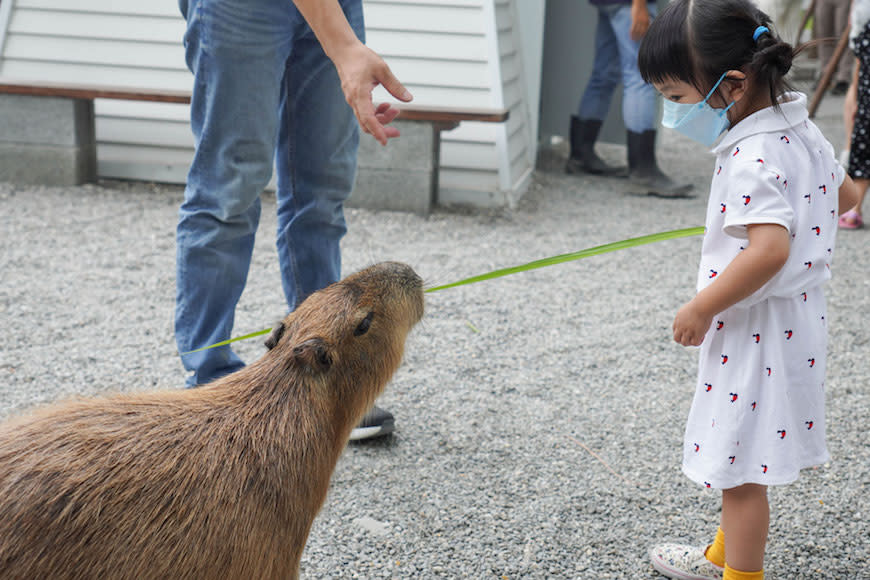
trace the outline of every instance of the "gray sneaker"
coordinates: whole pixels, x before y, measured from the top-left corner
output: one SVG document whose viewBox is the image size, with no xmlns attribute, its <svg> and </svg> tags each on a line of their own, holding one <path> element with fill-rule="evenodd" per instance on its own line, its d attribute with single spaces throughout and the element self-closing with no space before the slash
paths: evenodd
<svg viewBox="0 0 870 580">
<path fill-rule="evenodd" d="M 351 432 L 349 439 L 353 441 L 384 436 L 394 432 L 395 424 L 394 416 L 389 412 L 374 405 L 366 414 L 355 428 Z"/>
<path fill-rule="evenodd" d="M 650 549 L 649 554 L 653 568 L 661 574 L 670 578 L 680 580 L 722 580 L 724 568 L 715 565 L 705 557 L 706 546 L 702 547 L 676 544 L 661 544 Z"/>
</svg>

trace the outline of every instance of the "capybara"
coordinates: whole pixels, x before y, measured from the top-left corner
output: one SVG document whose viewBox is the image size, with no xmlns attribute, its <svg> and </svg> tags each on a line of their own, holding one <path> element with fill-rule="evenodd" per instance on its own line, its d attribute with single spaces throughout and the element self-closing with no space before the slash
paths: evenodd
<svg viewBox="0 0 870 580">
<path fill-rule="evenodd" d="M 274 329 L 266 344 L 269 349 L 258 361 L 233 374 L 196 389 L 138 393 L 72 401 L 43 408 L 0 425 L 0 579 L 241 579 L 298 577 L 300 558 L 313 521 L 325 499 L 330 477 L 353 427 L 376 399 L 401 362 L 406 336 L 423 315 L 422 282 L 412 269 L 404 264 L 388 262 L 367 268 L 311 295 Z"/>
</svg>

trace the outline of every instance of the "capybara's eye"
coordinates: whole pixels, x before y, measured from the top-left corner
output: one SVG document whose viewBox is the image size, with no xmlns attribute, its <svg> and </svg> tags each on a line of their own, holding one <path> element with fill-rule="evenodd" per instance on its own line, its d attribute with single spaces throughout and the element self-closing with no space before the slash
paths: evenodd
<svg viewBox="0 0 870 580">
<path fill-rule="evenodd" d="M 361 321 L 354 331 L 354 336 L 360 336 L 364 334 L 369 330 L 374 313 L 375 312 L 369 312 L 367 316 Z"/>
</svg>

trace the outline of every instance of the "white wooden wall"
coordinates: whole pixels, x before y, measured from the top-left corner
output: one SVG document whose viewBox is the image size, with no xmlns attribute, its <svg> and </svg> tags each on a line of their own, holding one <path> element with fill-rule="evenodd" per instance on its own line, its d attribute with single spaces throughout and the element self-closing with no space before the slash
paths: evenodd
<svg viewBox="0 0 870 580">
<path fill-rule="evenodd" d="M 12 7 L 0 56 L 0 74 L 16 78 L 186 90 L 192 86 L 191 73 L 186 69 L 181 41 L 186 27 L 174 0 L 136 2 L 125 0 L 12 0 Z M 184 105 L 98 100 L 95 105 L 98 146 L 98 172 L 101 176 L 184 183 L 192 154 L 193 140 L 189 126 L 188 106 Z"/>
<path fill-rule="evenodd" d="M 533 165 L 533 141 L 528 120 L 514 0 L 364 0 L 368 44 L 384 58 L 421 104 L 511 108 L 511 118 L 507 124 L 464 123 L 457 129 L 444 135 L 440 180 L 442 201 L 501 206 L 515 202 L 522 193 Z M 0 15 L 0 75 L 20 78 L 187 90 L 193 81 L 185 66 L 182 39 L 185 27 L 175 0 L 1 0 Z M 101 100 L 96 103 L 99 173 L 103 176 L 184 183 L 193 145 L 186 106 Z M 387 98 L 382 91 L 375 99 Z"/>
</svg>

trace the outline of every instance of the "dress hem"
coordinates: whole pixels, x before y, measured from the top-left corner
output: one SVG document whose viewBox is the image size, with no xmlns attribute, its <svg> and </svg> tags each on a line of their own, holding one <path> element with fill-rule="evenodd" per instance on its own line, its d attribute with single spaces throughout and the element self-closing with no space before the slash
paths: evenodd
<svg viewBox="0 0 870 580">
<path fill-rule="evenodd" d="M 804 469 L 820 466 L 830 461 L 830 455 L 826 454 L 817 458 L 808 460 L 802 463 L 798 469 L 789 472 L 780 477 L 746 477 L 741 480 L 729 481 L 720 480 L 712 481 L 691 470 L 682 464 L 682 471 L 689 479 L 707 488 L 714 489 L 729 489 L 747 484 L 754 484 L 770 486 L 773 485 L 786 485 L 794 482 L 798 480 L 800 475 L 800 471 Z"/>
</svg>

